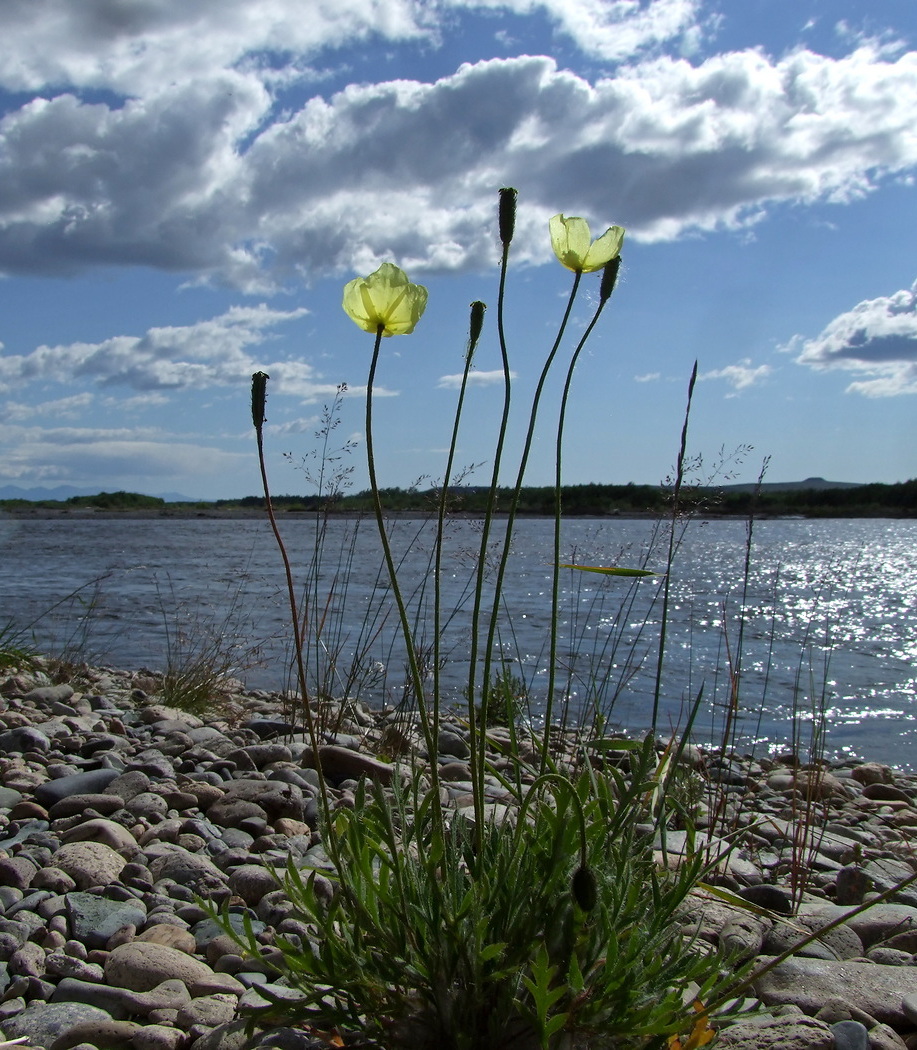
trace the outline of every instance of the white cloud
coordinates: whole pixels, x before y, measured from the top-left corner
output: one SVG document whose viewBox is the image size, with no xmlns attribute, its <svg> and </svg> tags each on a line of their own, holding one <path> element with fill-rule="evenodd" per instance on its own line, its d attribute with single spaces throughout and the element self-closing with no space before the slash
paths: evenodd
<svg viewBox="0 0 917 1050">
<path fill-rule="evenodd" d="M 64 87 L 107 89 L 126 96 L 150 96 L 178 81 L 209 78 L 223 70 L 238 69 L 257 76 L 263 83 L 276 85 L 316 75 L 307 63 L 332 49 L 371 41 L 436 43 L 447 29 L 450 14 L 462 10 L 489 10 L 527 15 L 540 10 L 585 53 L 616 62 L 695 30 L 699 0 L 477 0 L 310 0 L 306 10 L 301 0 L 196 0 L 180 3 L 169 0 L 91 0 L 5 0 L 0 7 L 0 86 L 15 91 L 36 91 Z"/>
<path fill-rule="evenodd" d="M 917 51 L 893 59 L 866 46 L 839 60 L 800 50 L 778 61 L 752 50 L 715 56 L 697 64 L 668 57 L 639 62 L 592 83 L 543 57 L 495 59 L 467 66 L 433 83 L 402 80 L 350 86 L 327 98 L 317 96 L 288 113 L 278 113 L 262 73 L 250 64 L 216 68 L 240 57 L 241 36 L 233 46 L 201 42 L 219 52 L 200 75 L 156 80 L 155 90 L 124 102 L 84 101 L 72 93 L 30 102 L 0 120 L 0 271 L 19 273 L 73 272 L 94 265 L 143 265 L 223 280 L 249 291 L 270 289 L 278 281 L 372 268 L 392 258 L 410 271 L 474 269 L 495 262 L 494 200 L 500 185 L 517 185 L 521 207 L 514 259 L 539 263 L 549 257 L 543 222 L 555 211 L 584 215 L 599 226 L 617 222 L 642 241 L 677 238 L 688 231 L 740 227 L 757 221 L 772 202 L 844 201 L 869 192 L 885 174 L 906 175 L 917 163 Z M 545 8 L 564 25 L 607 16 L 658 18 L 662 36 L 688 19 L 694 4 L 662 0 L 653 5 L 552 0 Z M 250 11 L 264 12 L 265 26 L 256 30 L 248 48 L 269 47 L 293 0 L 254 5 L 227 1 L 227 22 L 248 25 Z M 405 3 L 393 7 L 391 38 L 423 30 L 425 7 Z M 132 30 L 116 33 L 109 22 L 123 5 L 101 0 L 92 7 L 105 15 L 102 39 L 128 58 Z M 150 0 L 136 17 L 172 41 L 166 0 Z M 64 38 L 75 6 L 60 0 L 36 0 Z M 363 0 L 351 0 L 357 36 L 384 16 Z M 0 18 L 24 26 L 29 4 L 18 0 Z M 201 0 L 187 9 L 216 20 L 216 0 Z M 40 66 L 35 47 L 6 62 Z M 344 26 L 328 4 L 316 16 Z M 338 39 L 328 26 L 316 29 L 316 39 Z M 293 34 L 290 49 L 309 48 Z"/>
<path fill-rule="evenodd" d="M 1 429 L 3 452 L 0 456 L 0 477 L 11 480 L 26 479 L 33 484 L 60 481 L 75 484 L 103 477 L 124 479 L 123 483 L 136 487 L 150 480 L 179 474 L 208 483 L 216 476 L 232 477 L 251 473 L 251 457 L 249 453 L 227 452 L 198 442 L 185 443 L 154 428 L 49 428 L 6 426 Z"/>
<path fill-rule="evenodd" d="M 40 403 L 32 404 L 10 401 L 6 402 L 3 407 L 3 418 L 6 423 L 16 423 L 44 416 L 52 416 L 58 419 L 68 419 L 77 417 L 93 402 L 93 395 L 87 391 L 79 394 Z"/>
<path fill-rule="evenodd" d="M 636 0 L 516 0 L 447 0 L 449 6 L 456 7 L 502 9 L 525 15 L 542 8 L 561 33 L 569 37 L 583 53 L 611 61 L 620 61 L 651 47 L 679 38 L 696 28 L 700 5 L 699 0 L 654 0 L 647 5 Z"/>
<path fill-rule="evenodd" d="M 419 0 L 309 0 L 307 11 L 301 0 L 198 0 L 176 3 L 172 0 L 97 0 L 75 3 L 70 0 L 5 0 L 0 7 L 0 36 L 5 42 L 0 54 L 0 84 L 11 90 L 29 91 L 57 85 L 104 88 L 127 94 L 150 94 L 179 79 L 211 76 L 214 71 L 233 67 L 247 58 L 250 65 L 270 67 L 267 54 L 285 55 L 288 70 L 293 58 L 315 54 L 322 49 L 365 40 L 375 34 L 393 42 L 427 35 L 425 5 Z"/>
<path fill-rule="evenodd" d="M 842 19 L 835 24 L 834 29 L 836 35 L 846 46 L 853 47 L 869 46 L 886 55 L 893 55 L 903 50 L 906 45 L 899 37 L 889 30 L 881 30 L 877 32 L 874 28 L 867 29 L 860 26 L 855 26 Z"/>
<path fill-rule="evenodd" d="M 661 378 L 661 372 L 652 372 L 634 376 L 634 382 L 645 383 L 656 381 Z"/>
<path fill-rule="evenodd" d="M 469 372 L 467 381 L 469 386 L 485 387 L 504 383 L 504 373 L 502 369 L 490 371 L 473 371 Z M 438 389 L 460 389 L 464 375 L 460 374 L 445 375 L 441 376 L 437 384 Z M 516 379 L 518 374 L 511 370 L 510 379 Z"/>
<path fill-rule="evenodd" d="M 773 368 L 767 364 L 754 366 L 749 358 L 745 358 L 739 362 L 719 369 L 709 371 L 700 375 L 698 379 L 705 380 L 720 379 L 725 381 L 737 392 L 748 388 L 771 375 Z"/>
<path fill-rule="evenodd" d="M 335 394 L 338 385 L 321 382 L 310 364 L 297 360 L 265 361 L 254 356 L 249 350 L 270 340 L 273 327 L 308 314 L 305 308 L 284 311 L 261 306 L 231 308 L 223 315 L 191 325 L 151 328 L 142 336 L 120 335 L 95 343 L 79 342 L 51 347 L 42 345 L 29 354 L 0 356 L 0 389 L 11 389 L 22 383 L 37 380 L 52 382 L 87 381 L 101 387 L 127 387 L 141 392 L 145 405 L 159 392 L 194 388 L 202 390 L 218 386 L 238 387 L 248 382 L 254 371 L 265 370 L 272 377 L 271 390 L 309 400 Z"/>
<path fill-rule="evenodd" d="M 910 289 L 900 290 L 889 296 L 864 301 L 832 320 L 817 337 L 809 340 L 797 335 L 784 349 L 797 353 L 796 362 L 818 370 L 843 369 L 863 377 L 851 383 L 846 390 L 872 397 L 881 397 L 917 393 L 917 280 Z"/>
</svg>

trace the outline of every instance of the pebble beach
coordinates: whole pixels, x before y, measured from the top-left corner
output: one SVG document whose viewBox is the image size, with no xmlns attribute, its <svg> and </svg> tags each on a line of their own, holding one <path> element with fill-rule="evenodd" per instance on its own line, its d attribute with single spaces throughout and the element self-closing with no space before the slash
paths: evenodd
<svg viewBox="0 0 917 1050">
<path fill-rule="evenodd" d="M 155 673 L 82 667 L 65 684 L 53 683 L 41 659 L 0 673 L 0 1027 L 4 1038 L 46 1050 L 238 1050 L 244 1047 L 314 1050 L 331 1045 L 328 1035 L 290 1026 L 245 1032 L 244 1008 L 264 1002 L 258 988 L 281 984 L 274 938 L 305 933 L 274 875 L 292 859 L 301 870 L 330 868 L 319 830 L 317 759 L 337 807 L 354 807 L 360 780 L 390 781 L 392 737 L 397 736 L 399 759 L 416 773 L 435 760 L 450 804 L 459 812 L 471 806 L 466 729 L 459 719 L 442 723 L 438 756 L 427 755 L 417 728 L 392 712 L 373 712 L 354 702 L 324 705 L 318 759 L 283 695 L 238 688 L 204 718 L 163 705 Z M 720 885 L 759 906 L 755 914 L 698 891 L 682 911 L 685 933 L 764 964 L 809 932 L 843 921 L 758 979 L 752 993 L 771 1010 L 721 1029 L 714 1045 L 749 1050 L 917 1050 L 917 885 L 906 886 L 864 912 L 854 909 L 917 873 L 917 778 L 879 763 L 848 761 L 807 768 L 789 754 L 771 757 L 723 756 L 688 747 L 683 758 L 699 787 L 697 825 L 713 834 L 719 825 L 746 829 L 741 843 L 716 876 Z M 209 916 L 200 899 L 229 905 L 235 915 L 248 914 L 262 949 L 259 958 L 249 957 Z M 514 800 L 496 777 L 489 780 L 491 816 L 511 817 Z M 359 1033 L 349 1033 L 343 1042 L 359 1044 Z M 506 762 L 495 746 L 493 763 Z"/>
</svg>

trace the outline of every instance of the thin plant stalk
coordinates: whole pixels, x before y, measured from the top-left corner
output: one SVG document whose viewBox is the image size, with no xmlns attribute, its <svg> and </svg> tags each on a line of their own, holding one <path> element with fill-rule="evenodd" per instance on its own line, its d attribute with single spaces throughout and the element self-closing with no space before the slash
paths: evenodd
<svg viewBox="0 0 917 1050">
<path fill-rule="evenodd" d="M 746 523 L 746 538 L 743 569 L 739 627 L 737 639 L 735 660 L 729 659 L 730 681 L 730 699 L 723 743 L 723 753 L 730 744 L 732 724 L 739 709 L 739 703 L 744 646 L 744 638 L 747 619 L 747 605 L 753 547 L 753 536 L 756 517 L 757 503 L 770 458 L 766 456 L 756 482 L 751 505 Z"/>
<path fill-rule="evenodd" d="M 440 667 L 442 623 L 441 598 L 442 583 L 441 578 L 445 520 L 460 425 L 471 365 L 483 323 L 485 304 L 476 300 L 471 305 L 470 330 L 461 383 L 456 406 L 442 489 L 438 503 L 436 531 L 434 550 L 434 609 L 433 664 L 432 668 L 434 697 L 440 698 Z M 439 732 L 440 704 L 434 703 L 433 739 L 438 742 Z M 469 707 L 473 708 L 473 699 L 469 697 Z"/>
<path fill-rule="evenodd" d="M 261 371 L 252 376 L 252 414 L 256 435 L 258 457 L 267 514 L 284 566 L 288 599 L 292 621 L 295 659 L 305 723 L 313 754 L 314 765 L 320 784 L 320 795 L 326 826 L 331 828 L 331 816 L 327 790 L 321 765 L 317 729 L 311 708 L 303 655 L 303 626 L 305 621 L 300 618 L 291 564 L 273 509 L 265 462 L 263 440 L 263 427 L 265 419 L 266 382 L 269 377 Z"/>
<path fill-rule="evenodd" d="M 663 584 L 663 598 L 654 691 L 651 726 L 655 734 L 657 727 L 666 640 L 666 630 L 671 587 L 671 569 L 674 561 L 676 542 L 676 525 L 679 508 L 679 498 L 684 479 L 687 447 L 687 436 L 693 395 L 698 373 L 698 362 L 695 360 L 688 387 L 687 400 L 676 467 L 676 474 L 672 496 L 671 528 L 665 574 Z"/>
<path fill-rule="evenodd" d="M 407 656 L 410 679 L 414 690 L 423 733 L 430 758 L 430 772 L 434 797 L 438 799 L 439 785 L 436 743 L 424 693 L 424 687 L 413 633 L 399 582 L 397 569 L 387 531 L 378 482 L 375 461 L 373 431 L 373 391 L 384 328 L 384 324 L 378 324 L 367 382 L 366 407 L 366 442 L 368 471 L 374 510 L 385 562 L 402 629 Z M 439 708 L 439 695 L 433 695 L 434 711 Z M 437 809 L 441 818 L 441 805 Z"/>
<path fill-rule="evenodd" d="M 502 248 L 497 307 L 497 327 L 504 386 L 503 404 L 495 449 L 491 479 L 482 526 L 476 573 L 469 656 L 469 674 L 467 690 L 467 712 L 472 743 L 469 760 L 471 781 L 475 788 L 473 795 L 476 827 L 483 829 L 484 809 L 483 791 L 479 793 L 476 788 L 480 779 L 483 783 L 484 739 L 487 720 L 486 711 L 489 665 L 484 674 L 481 689 L 481 730 L 479 735 L 474 700 L 478 657 L 480 620 L 486 567 L 486 555 L 492 527 L 509 418 L 512 389 L 512 379 L 505 330 L 505 294 L 510 248 L 513 236 L 515 220 L 516 190 L 504 187 L 500 193 L 500 207 L 499 214 Z M 474 744 L 480 734 L 482 740 L 481 752 Z M 479 848 L 483 830 L 477 831 Z"/>
<path fill-rule="evenodd" d="M 532 444 L 541 397 L 550 371 L 560 346 L 574 305 L 582 274 L 576 271 L 565 310 L 553 345 L 544 363 L 531 404 L 528 424 L 515 483 L 512 489 L 506 524 L 494 585 L 494 596 L 483 657 L 481 705 L 481 719 L 486 724 L 490 676 L 493 658 L 493 650 L 499 616 L 501 595 L 510 552 L 512 535 L 525 473 Z M 486 745 L 486 735 L 481 733 L 475 742 L 479 750 L 477 774 L 478 778 L 474 794 L 481 796 L 483 807 L 484 783 L 484 756 Z M 546 742 L 550 725 L 545 722 L 544 737 Z"/>
<path fill-rule="evenodd" d="M 543 774 L 547 764 L 549 736 L 547 731 L 552 719 L 556 676 L 557 650 L 557 623 L 559 607 L 559 582 L 561 555 L 561 523 L 562 463 L 563 441 L 567 407 L 575 369 L 582 350 L 596 325 L 612 292 L 621 262 L 620 255 L 607 264 L 603 273 L 602 286 L 597 306 L 570 359 L 561 397 L 556 438 L 555 466 L 554 506 L 550 644 L 548 665 L 549 671 L 545 715 L 545 730 L 542 746 L 541 770 Z"/>
</svg>

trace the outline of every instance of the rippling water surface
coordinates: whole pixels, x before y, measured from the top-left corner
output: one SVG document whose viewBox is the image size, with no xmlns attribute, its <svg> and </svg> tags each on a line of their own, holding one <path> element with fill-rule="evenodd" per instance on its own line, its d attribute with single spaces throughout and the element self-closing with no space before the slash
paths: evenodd
<svg viewBox="0 0 917 1050">
<path fill-rule="evenodd" d="M 829 752 L 848 752 L 910 768 L 917 766 L 917 522 L 881 520 L 784 520 L 756 522 L 747 586 L 744 581 L 746 526 L 743 521 L 692 522 L 677 538 L 660 697 L 661 725 L 682 725 L 689 700 L 702 696 L 696 731 L 702 739 L 716 739 L 733 698 L 742 736 L 765 750 L 798 739 L 806 748 L 821 711 L 825 712 Z M 267 524 L 257 519 L 27 520 L 0 518 L 0 625 L 9 619 L 33 632 L 37 645 L 52 652 L 71 647 L 112 665 L 160 668 L 204 638 L 233 649 L 248 685 L 280 689 L 289 683 L 289 625 L 281 566 Z M 661 576 L 635 581 L 564 571 L 561 578 L 557 705 L 573 718 L 598 710 L 616 725 L 646 727 L 653 707 L 663 588 Z M 392 597 L 383 579 L 379 544 L 372 521 L 332 521 L 323 543 L 320 571 L 312 574 L 311 624 L 322 626 L 310 663 L 332 691 L 340 688 L 352 661 L 361 674 L 351 687 L 373 701 L 398 700 L 404 675 Z M 498 637 L 499 657 L 513 674 L 527 681 L 538 706 L 547 691 L 552 522 L 526 519 L 517 526 Z M 445 686 L 458 697 L 466 681 L 471 617 L 470 584 L 480 537 L 476 522 L 451 522 L 443 565 Z M 564 558 L 582 564 L 664 567 L 669 535 L 649 521 L 576 519 L 564 525 Z M 424 642 L 432 641 L 431 528 L 420 522 L 400 519 L 390 526 L 411 611 Z M 291 518 L 282 522 L 300 585 L 309 578 L 316 536 L 312 519 Z"/>
</svg>

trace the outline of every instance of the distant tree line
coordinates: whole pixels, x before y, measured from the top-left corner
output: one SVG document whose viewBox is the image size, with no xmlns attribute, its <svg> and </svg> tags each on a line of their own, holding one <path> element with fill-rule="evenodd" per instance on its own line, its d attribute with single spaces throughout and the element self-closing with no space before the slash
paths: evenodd
<svg viewBox="0 0 917 1050">
<path fill-rule="evenodd" d="M 901 483 L 838 487 L 790 487 L 766 486 L 759 492 L 748 486 L 722 488 L 686 487 L 679 494 L 679 512 L 705 515 L 839 517 L 917 517 L 917 478 Z M 585 484 L 562 487 L 561 504 L 564 515 L 594 517 L 667 514 L 672 512 L 673 493 L 669 487 L 632 484 L 620 485 Z M 120 491 L 54 501 L 0 500 L 0 510 L 51 509 L 93 509 L 111 511 L 154 510 L 165 511 L 257 509 L 265 506 L 263 496 L 248 496 L 237 499 L 190 503 L 168 503 L 161 498 Z M 354 494 L 323 496 L 283 495 L 271 497 L 275 509 L 287 512 L 368 513 L 374 508 L 369 490 Z M 396 488 L 381 489 L 382 504 L 388 512 L 425 514 L 436 510 L 440 496 L 439 489 Z M 448 497 L 449 512 L 480 516 L 486 511 L 488 491 L 485 487 L 457 486 L 450 489 Z M 531 516 L 555 514 L 554 487 L 524 487 L 519 498 L 518 514 Z M 496 512 L 507 512 L 511 503 L 511 489 L 503 488 L 497 490 Z"/>
<path fill-rule="evenodd" d="M 65 501 L 67 506 L 75 508 L 92 508 L 108 510 L 154 509 L 163 508 L 166 504 L 164 499 L 126 491 L 104 492 L 89 496 L 72 496 Z"/>
<path fill-rule="evenodd" d="M 123 510 L 154 510 L 164 508 L 168 505 L 164 499 L 127 491 L 103 492 L 93 495 L 73 496 L 63 500 L 53 500 L 47 499 L 32 501 L 22 498 L 0 500 L 0 509 L 9 511 L 20 509 L 46 509 L 59 511 L 64 509 Z"/>
<path fill-rule="evenodd" d="M 725 488 L 685 487 L 678 496 L 681 511 L 714 515 L 747 516 L 752 513 L 764 516 L 917 517 L 917 479 L 897 484 L 877 484 L 840 488 L 799 488 L 755 490 Z M 585 484 L 562 487 L 561 504 L 564 515 L 590 517 L 663 514 L 672 510 L 673 493 L 668 487 L 632 484 L 620 485 Z M 371 512 L 374 504 L 370 490 L 330 497 L 272 496 L 273 506 L 288 511 Z M 384 508 L 392 513 L 427 512 L 438 506 L 439 489 L 392 488 L 380 490 Z M 449 489 L 449 512 L 481 515 L 486 509 L 488 489 L 460 486 Z M 553 515 L 555 511 L 554 487 L 523 487 L 517 509 L 520 515 Z M 239 500 L 217 501 L 216 506 L 237 507 L 262 507 L 264 498 L 252 495 Z M 496 510 L 505 512 L 511 504 L 511 489 L 498 489 Z"/>
</svg>

